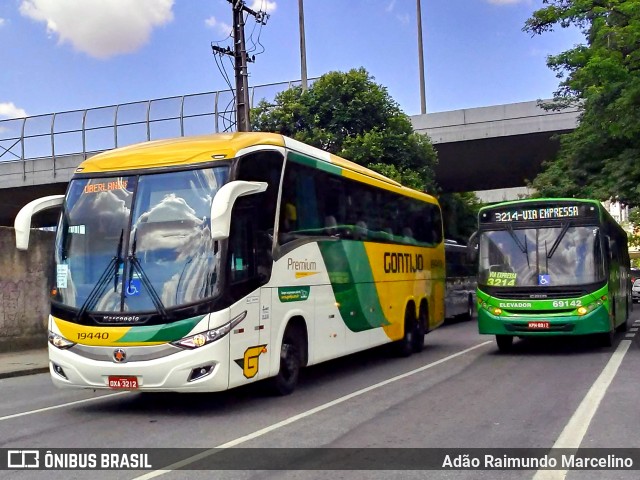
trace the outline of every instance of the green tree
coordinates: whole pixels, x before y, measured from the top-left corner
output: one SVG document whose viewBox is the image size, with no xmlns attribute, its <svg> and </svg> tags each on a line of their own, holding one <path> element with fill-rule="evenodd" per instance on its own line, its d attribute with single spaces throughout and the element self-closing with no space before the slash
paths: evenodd
<svg viewBox="0 0 640 480">
<path fill-rule="evenodd" d="M 437 161 L 437 155 L 428 137 L 414 132 L 409 118 L 389 95 L 385 87 L 376 84 L 364 68 L 346 72 L 329 72 L 318 79 L 304 92 L 297 86 L 277 94 L 274 105 L 262 100 L 252 112 L 252 126 L 254 130 L 280 133 L 350 160 L 379 172 L 415 189 L 435 193 L 436 186 L 433 168 Z"/>
<path fill-rule="evenodd" d="M 437 154 L 428 137 L 414 132 L 409 118 L 389 95 L 385 87 L 378 85 L 365 69 L 361 68 L 346 72 L 330 72 L 317 79 L 304 93 L 299 86 L 277 94 L 274 105 L 262 100 L 252 112 L 252 126 L 254 130 L 276 132 L 333 153 L 376 171 L 411 188 L 435 194 L 439 193 L 433 169 L 437 161 Z M 448 194 L 440 196 L 446 236 L 463 241 L 475 230 L 478 205 L 478 199 L 472 194 Z"/>
<path fill-rule="evenodd" d="M 629 205 L 640 205 L 640 49 L 640 2 L 636 0 L 543 0 L 545 7 L 534 12 L 523 29 L 532 34 L 542 34 L 557 27 L 577 26 L 584 33 L 586 43 L 547 59 L 547 64 L 561 80 L 552 102 L 544 106 L 549 109 L 561 109 L 571 105 L 578 106 L 581 110 L 579 125 L 573 132 L 561 136 L 559 156 L 545 164 L 545 169 L 531 184 L 542 196 L 576 196 L 597 198 L 601 200 L 615 198 Z"/>
</svg>

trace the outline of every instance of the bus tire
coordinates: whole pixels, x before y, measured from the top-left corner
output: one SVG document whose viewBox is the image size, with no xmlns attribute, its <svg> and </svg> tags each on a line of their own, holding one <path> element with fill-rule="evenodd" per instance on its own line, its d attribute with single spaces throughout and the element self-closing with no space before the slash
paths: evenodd
<svg viewBox="0 0 640 480">
<path fill-rule="evenodd" d="M 614 340 L 615 329 L 613 329 L 609 331 L 604 333 L 599 334 L 599 342 L 601 346 L 605 347 L 609 347 L 613 346 Z"/>
<path fill-rule="evenodd" d="M 507 352 L 511 351 L 513 343 L 513 339 L 514 337 L 510 335 L 496 335 L 496 341 L 499 351 L 503 352 Z"/>
<path fill-rule="evenodd" d="M 301 350 L 303 342 L 297 328 L 288 325 L 283 338 L 280 354 L 280 367 L 277 375 L 271 379 L 270 390 L 275 394 L 281 396 L 289 395 L 293 392 L 297 384 L 302 363 L 302 354 Z"/>
<path fill-rule="evenodd" d="M 473 296 L 469 294 L 468 298 L 467 311 L 462 315 L 463 320 L 471 320 L 473 317 L 474 309 L 474 305 Z"/>
<path fill-rule="evenodd" d="M 625 316 L 624 320 L 616 329 L 617 332 L 625 332 L 629 329 L 628 328 L 629 306 L 628 299 L 626 300 L 626 304 L 625 313 L 624 311 Z"/>
<path fill-rule="evenodd" d="M 403 357 L 407 357 L 412 354 L 416 343 L 414 339 L 416 335 L 417 326 L 417 322 L 415 318 L 415 313 L 412 312 L 412 308 L 408 306 L 405 312 L 404 327 L 404 333 L 402 339 L 398 340 L 395 345 L 395 349 L 398 356 Z"/>
<path fill-rule="evenodd" d="M 424 348 L 424 342 L 427 331 L 428 314 L 426 304 L 421 304 L 420 311 L 415 330 L 413 340 L 413 353 L 420 353 Z"/>
</svg>

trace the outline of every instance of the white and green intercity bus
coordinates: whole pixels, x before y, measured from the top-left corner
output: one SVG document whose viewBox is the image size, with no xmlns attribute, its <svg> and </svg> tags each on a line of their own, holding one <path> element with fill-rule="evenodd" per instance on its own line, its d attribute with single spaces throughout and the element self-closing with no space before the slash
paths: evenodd
<svg viewBox="0 0 640 480">
<path fill-rule="evenodd" d="M 498 348 L 503 351 L 510 350 L 515 337 L 535 337 L 596 335 L 607 347 L 612 344 L 615 330 L 625 331 L 631 307 L 629 272 L 630 266 L 626 232 L 597 200 L 564 198 L 538 198 L 501 203 L 484 207 L 479 210 L 477 238 L 469 243 L 479 242 L 477 301 L 479 333 L 495 335 Z"/>
<path fill-rule="evenodd" d="M 423 349 L 425 333 L 438 327 L 444 319 L 444 248 L 441 212 L 435 197 L 405 187 L 371 170 L 276 133 L 234 133 L 155 141 L 112 150 L 87 159 L 76 169 L 65 196 L 46 197 L 26 205 L 15 219 L 17 248 L 27 250 L 32 215 L 46 208 L 62 208 L 56 236 L 49 333 L 50 372 L 56 386 L 151 391 L 219 391 L 267 378 L 277 393 L 286 394 L 295 388 L 300 368 L 390 342 L 404 355 Z"/>
</svg>

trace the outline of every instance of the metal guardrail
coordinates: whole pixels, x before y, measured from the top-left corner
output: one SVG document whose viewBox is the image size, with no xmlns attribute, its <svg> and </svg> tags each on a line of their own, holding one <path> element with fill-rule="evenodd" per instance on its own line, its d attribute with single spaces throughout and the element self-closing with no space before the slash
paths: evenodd
<svg viewBox="0 0 640 480">
<path fill-rule="evenodd" d="M 45 158 L 52 159 L 54 177 L 56 172 L 56 158 L 73 155 L 82 155 L 86 159 L 88 155 L 102 151 L 144 141 L 181 136 L 235 131 L 235 106 L 233 89 L 170 97 L 78 110 L 69 111 L 12 119 L 0 120 L 0 175 L 2 175 L 2 164 L 8 162 L 23 162 Z M 300 81 L 291 81 L 250 87 L 250 103 L 253 108 L 255 100 L 274 101 L 276 93 L 300 85 Z"/>
</svg>

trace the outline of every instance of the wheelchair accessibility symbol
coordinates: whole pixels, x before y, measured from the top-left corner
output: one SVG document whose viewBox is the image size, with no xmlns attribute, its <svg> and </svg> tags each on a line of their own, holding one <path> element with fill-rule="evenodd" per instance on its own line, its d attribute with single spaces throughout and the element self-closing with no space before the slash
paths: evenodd
<svg viewBox="0 0 640 480">
<path fill-rule="evenodd" d="M 135 296 L 140 295 L 141 291 L 141 283 L 140 279 L 131 279 L 128 283 L 126 289 L 126 295 L 129 296 Z"/>
<path fill-rule="evenodd" d="M 550 275 L 546 274 L 540 274 L 538 277 L 538 284 L 541 285 L 548 285 L 551 283 L 550 280 Z"/>
</svg>

